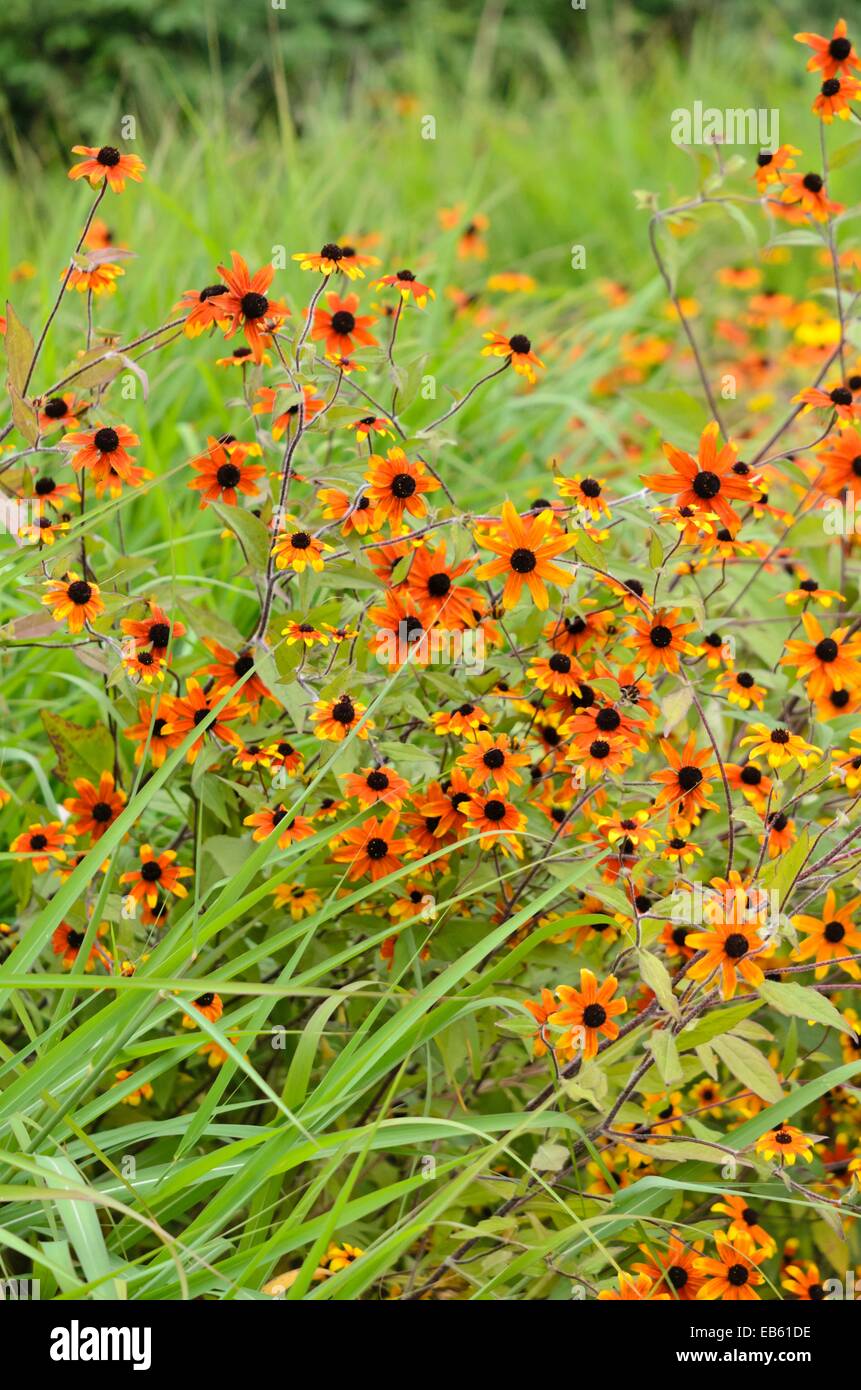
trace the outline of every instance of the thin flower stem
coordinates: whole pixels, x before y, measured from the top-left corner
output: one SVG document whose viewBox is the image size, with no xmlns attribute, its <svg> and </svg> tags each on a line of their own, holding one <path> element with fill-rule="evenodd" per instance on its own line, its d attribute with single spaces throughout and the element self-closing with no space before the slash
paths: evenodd
<svg viewBox="0 0 861 1390">
<path fill-rule="evenodd" d="M 41 351 L 52 323 L 60 306 L 74 267 L 74 259 L 70 258 L 69 264 L 64 275 L 59 292 L 36 344 L 26 377 L 20 394 L 26 397 Z M 74 250 L 74 255 L 78 254 L 84 242 L 96 212 L 107 190 L 107 180 L 105 179 L 92 205 Z"/>
</svg>

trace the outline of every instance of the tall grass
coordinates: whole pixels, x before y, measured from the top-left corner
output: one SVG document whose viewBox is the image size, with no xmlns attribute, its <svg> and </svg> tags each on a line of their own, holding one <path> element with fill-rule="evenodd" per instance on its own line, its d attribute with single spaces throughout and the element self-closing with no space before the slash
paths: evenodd
<svg viewBox="0 0 861 1390">
<path fill-rule="evenodd" d="M 346 1299 L 374 1291 L 387 1272 L 452 1235 L 465 1238 L 519 1183 L 528 1160 L 523 1135 L 546 1131 L 566 1146 L 583 1132 L 563 1107 L 527 1113 L 515 1093 L 480 1086 L 503 988 L 522 959 L 561 960 L 543 928 L 512 950 L 500 950 L 515 929 L 578 887 L 591 863 L 560 863 L 550 885 L 499 928 L 469 916 L 470 885 L 450 884 L 443 969 L 427 978 L 420 959 L 425 928 L 408 929 L 405 960 L 387 977 L 375 960 L 388 926 L 360 912 L 370 887 L 330 896 L 309 920 L 271 925 L 267 892 L 311 860 L 322 836 L 284 852 L 226 850 L 215 828 L 194 840 L 197 892 L 129 981 L 54 971 L 45 944 L 66 910 L 99 893 L 101 860 L 150 811 L 185 819 L 191 804 L 169 785 L 184 749 L 139 788 L 106 840 L 38 912 L 19 906 L 27 887 L 19 873 L 3 874 L 3 920 L 22 923 L 21 943 L 0 969 L 0 1131 L 0 1270 L 33 1270 L 57 1297 L 259 1297 L 262 1281 L 285 1262 L 304 1266 L 289 1296 Z M 136 252 L 115 298 L 97 300 L 97 328 L 127 335 L 164 323 L 181 291 L 210 281 L 215 263 L 235 247 L 254 264 L 346 234 L 380 233 L 383 258 L 432 272 L 435 285 L 479 289 L 494 322 L 525 318 L 533 338 L 553 340 L 547 381 L 535 397 L 491 390 L 465 409 L 437 461 L 461 502 L 479 512 L 513 479 L 528 495 L 556 451 L 572 450 L 568 421 L 587 420 L 575 449 L 605 455 L 626 419 L 621 403 L 598 415 L 588 389 L 614 351 L 602 337 L 597 278 L 624 280 L 635 294 L 613 331 L 652 327 L 663 300 L 631 189 L 687 190 L 690 161 L 667 138 L 674 105 L 781 105 L 796 94 L 785 43 L 768 60 L 717 18 L 696 33 L 691 59 L 634 41 L 589 9 L 583 50 L 573 67 L 529 18 L 506 30 L 509 59 L 500 91 L 493 25 L 484 27 L 452 80 L 434 10 L 418 11 L 412 44 L 378 71 L 371 53 L 358 54 L 348 86 L 330 83 L 322 67 L 294 94 L 280 67 L 255 75 L 272 97 L 259 127 L 243 122 L 243 94 L 226 91 L 214 65 L 207 99 L 193 108 L 169 65 L 138 133 L 148 181 L 108 207 L 114 236 Z M 247 410 L 214 364 L 215 344 L 204 339 L 145 358 L 150 394 L 128 402 L 127 418 L 155 484 L 91 515 L 85 528 L 94 562 L 121 577 L 131 595 L 158 594 L 245 632 L 256 602 L 237 547 L 186 490 L 180 467 L 213 433 L 248 433 Z M 18 140 L 0 183 L 0 282 L 26 259 L 38 273 L 9 290 L 17 312 L 35 331 L 46 316 L 90 194 L 66 181 L 61 159 Z M 101 678 L 63 655 L 8 646 L 3 661 L 4 779 L 19 803 L 0 815 L 0 836 L 8 844 L 24 806 L 46 804 L 44 709 L 83 720 L 105 699 Z M 595 1246 L 631 1224 L 631 1194 L 618 1192 L 587 1229 L 573 1203 L 535 1176 L 545 1234 L 507 1270 L 506 1296 L 531 1296 L 554 1249 Z M 480 332 L 465 332 L 445 307 L 410 322 L 401 353 L 438 380 L 437 401 L 415 405 L 416 426 L 446 407 L 448 391 L 481 375 Z M 196 1056 L 202 1040 L 175 1027 L 202 978 L 232 1004 L 226 1063 L 212 1072 Z M 491 216 L 487 265 L 462 267 L 436 211 L 457 201 Z M 82 332 L 84 301 L 69 295 L 39 365 L 43 384 L 62 376 Z M 4 555 L 4 623 L 33 610 L 36 561 Z M 334 1237 L 353 1239 L 367 1255 L 323 1284 L 310 1282 L 319 1251 Z M 156 1104 L 145 1113 L 118 1106 L 114 1074 L 127 1065 L 154 1087 Z M 538 292 L 513 301 L 484 291 L 489 271 L 528 270 Z M 606 1055 L 610 1078 L 630 1073 L 632 1043 L 625 1038 Z M 490 1262 L 471 1275 L 475 1297 L 493 1297 L 497 1272 Z M 308 284 L 289 261 L 278 286 L 301 304 Z M 851 1076 L 843 1066 L 811 1083 L 810 1099 Z M 119 107 L 95 130 L 67 130 L 68 145 L 114 128 Z M 117 887 L 110 883 L 101 906 L 121 933 Z M 312 787 L 331 788 L 334 759 L 321 758 Z M 762 1117 L 732 1135 L 739 1149 L 766 1126 Z M 588 273 L 571 270 L 571 245 L 586 246 Z M 662 1181 L 680 1192 L 690 1185 L 693 1165 Z M 436 118 L 436 140 L 421 139 L 421 116 Z M 575 355 L 588 314 L 590 354 Z M 658 1199 L 645 1182 L 639 1213 Z"/>
</svg>

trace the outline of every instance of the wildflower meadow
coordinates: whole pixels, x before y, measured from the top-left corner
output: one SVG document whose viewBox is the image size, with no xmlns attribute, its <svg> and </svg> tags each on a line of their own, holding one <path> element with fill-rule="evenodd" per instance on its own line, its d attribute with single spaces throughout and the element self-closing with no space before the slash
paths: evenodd
<svg viewBox="0 0 861 1390">
<path fill-rule="evenodd" d="M 344 33 L 328 40 L 347 65 L 335 85 L 269 62 L 208 107 L 166 74 L 163 108 L 116 100 L 29 106 L 1 167 L 4 392 L 0 415 L 0 1276 L 6 1296 L 62 1302 L 489 1301 L 785 1303 L 854 1301 L 861 1274 L 861 227 L 861 32 L 821 7 L 769 22 L 773 90 L 730 35 L 695 28 L 684 42 L 632 6 L 592 16 L 592 0 L 544 23 L 493 5 L 463 14 L 448 40 L 465 63 L 455 91 L 415 33 L 393 69 Z M 597 133 L 567 123 L 568 73 L 596 85 Z M 290 6 L 247 0 L 273 56 Z M 666 80 L 651 85 L 615 57 L 643 46 Z"/>
</svg>

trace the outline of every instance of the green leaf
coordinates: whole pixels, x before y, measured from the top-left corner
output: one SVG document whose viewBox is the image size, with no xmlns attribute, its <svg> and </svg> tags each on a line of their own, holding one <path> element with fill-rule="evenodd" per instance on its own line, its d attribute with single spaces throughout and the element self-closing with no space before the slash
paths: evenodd
<svg viewBox="0 0 861 1390">
<path fill-rule="evenodd" d="M 34 346 L 32 335 L 19 318 L 13 306 L 7 300 L 6 307 L 7 326 L 5 336 L 5 342 L 8 367 L 8 380 L 10 391 L 19 397 L 23 396 L 25 384 L 33 356 Z"/>
<path fill-rule="evenodd" d="M 532 1159 L 532 1168 L 536 1171 L 561 1172 L 569 1161 L 570 1154 L 566 1146 L 551 1141 L 547 1141 L 539 1146 Z"/>
<path fill-rule="evenodd" d="M 50 711 L 42 709 L 41 717 L 48 738 L 57 756 L 56 775 L 71 786 L 77 778 L 85 777 L 91 781 L 97 781 L 102 772 L 113 769 L 114 759 L 114 747 L 110 732 L 102 725 L 86 729 Z"/>
<path fill-rule="evenodd" d="M 729 1007 L 716 1009 L 708 1015 L 683 1029 L 677 1039 L 679 1051 L 684 1052 L 698 1047 L 718 1036 L 729 1031 L 760 1006 L 756 1000 L 746 1003 L 733 1005 Z"/>
<path fill-rule="evenodd" d="M 659 537 L 655 531 L 650 529 L 650 535 L 648 551 L 648 559 L 650 567 L 653 571 L 659 570 L 663 562 L 664 556 L 663 547 Z"/>
<path fill-rule="evenodd" d="M 804 828 L 786 853 L 775 859 L 761 875 L 761 882 L 763 887 L 775 888 L 778 892 L 780 907 L 783 908 L 792 885 L 809 852 L 810 838 L 809 832 Z"/>
<path fill-rule="evenodd" d="M 712 1045 L 715 1051 L 733 1075 L 748 1089 L 771 1104 L 783 1099 L 783 1092 L 779 1079 L 770 1064 L 753 1045 L 741 1039 L 728 1035 L 724 1035 L 715 1039 Z"/>
<path fill-rule="evenodd" d="M 271 546 L 271 539 L 268 529 L 262 521 L 250 511 L 238 506 L 229 506 L 218 503 L 211 503 L 213 509 L 225 524 L 237 536 L 248 563 L 256 570 L 261 572 L 266 570 Z"/>
<path fill-rule="evenodd" d="M 691 688 L 683 685 L 670 692 L 661 702 L 661 712 L 664 722 L 664 736 L 667 737 L 670 733 L 685 717 L 692 703 L 693 695 Z"/>
<path fill-rule="evenodd" d="M 667 1086 L 672 1086 L 682 1081 L 684 1076 L 674 1036 L 666 1029 L 655 1030 L 649 1039 L 649 1047 L 654 1056 L 656 1065 L 662 1079 Z"/>
<path fill-rule="evenodd" d="M 680 1018 L 679 1005 L 673 992 L 671 978 L 663 962 L 657 957 L 645 950 L 638 950 L 637 955 L 641 976 L 645 984 L 653 991 L 661 1007 L 674 1018 Z"/>
<path fill-rule="evenodd" d="M 601 549 L 583 528 L 575 530 L 576 542 L 574 555 L 587 565 L 602 570 L 606 570 L 606 559 Z"/>
<path fill-rule="evenodd" d="M 783 1014 L 818 1022 L 851 1035 L 855 1032 L 840 1012 L 829 999 L 818 992 L 815 988 L 792 982 L 785 983 L 766 980 L 757 988 L 764 1000 Z"/>
</svg>

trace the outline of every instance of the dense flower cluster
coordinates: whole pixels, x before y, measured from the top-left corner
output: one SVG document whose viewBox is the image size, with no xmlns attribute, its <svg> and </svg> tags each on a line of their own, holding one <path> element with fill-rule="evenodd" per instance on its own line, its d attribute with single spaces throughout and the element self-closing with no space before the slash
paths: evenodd
<svg viewBox="0 0 861 1390">
<path fill-rule="evenodd" d="M 146 173 L 138 156 L 83 145 L 69 174 L 98 190 L 59 292 L 87 295 L 87 345 L 63 378 L 37 391 L 41 352 L 13 310 L 4 322 L 13 403 L 2 485 L 22 511 L 13 560 L 30 605 L 8 635 L 70 654 L 105 682 L 86 726 L 45 719 L 59 762 L 43 807 L 12 804 L 19 918 L 7 928 L 10 968 L 60 966 L 110 979 L 156 969 L 175 936 L 192 980 L 159 1029 L 202 1030 L 203 1079 L 237 1060 L 239 1001 L 208 988 L 193 934 L 205 913 L 201 845 L 256 887 L 218 927 L 244 920 L 235 951 L 250 981 L 276 977 L 294 943 L 334 925 L 333 962 L 409 989 L 475 952 L 438 995 L 496 979 L 488 1056 L 521 1067 L 512 1083 L 529 1112 L 558 1097 L 532 1168 L 553 1178 L 576 1169 L 585 1213 L 624 1209 L 624 1190 L 654 1172 L 678 1177 L 662 1224 L 612 1238 L 624 1270 L 616 1281 L 602 1245 L 566 1267 L 601 1299 L 822 1297 L 830 1246 L 817 1235 L 817 1204 L 828 1205 L 848 1232 L 857 1196 L 861 1022 L 851 1003 L 861 975 L 858 802 L 861 797 L 861 632 L 855 504 L 861 506 L 861 360 L 853 343 L 861 252 L 839 242 L 840 213 L 823 160 L 784 144 L 761 153 L 742 193 L 730 167 L 679 209 L 650 207 L 657 259 L 669 291 L 664 327 L 618 333 L 618 363 L 593 381 L 593 405 L 631 396 L 636 428 L 603 454 L 582 419 L 572 421 L 570 457 L 547 460 L 544 477 L 475 508 L 459 496 L 449 434 L 460 410 L 495 391 L 533 392 L 562 364 L 557 344 L 528 336 L 529 276 L 496 277 L 519 311 L 493 322 L 456 290 L 437 300 L 432 271 L 375 255 L 373 239 L 343 237 L 293 255 L 309 293 L 291 304 L 271 262 L 253 271 L 237 249 L 182 290 L 166 323 L 117 345 L 92 323 L 100 295 L 116 293 L 124 267 L 97 209 Z M 198 453 L 161 464 L 188 499 L 189 529 L 216 526 L 245 590 L 230 617 L 190 599 L 169 573 L 123 568 L 122 507 L 162 481 L 122 406 L 121 374 L 171 343 L 176 354 L 216 353 L 235 406 L 237 435 L 203 427 Z M 744 204 L 772 233 L 762 258 L 715 270 L 716 312 L 680 292 L 661 252 L 665 239 L 697 235 L 696 213 Z M 417 316 L 446 312 L 474 341 L 476 379 L 432 419 L 424 411 L 425 363 L 406 371 L 399 354 Z M 825 124 L 852 116 L 861 65 L 841 20 L 830 39 L 801 34 L 822 85 L 813 109 Z M 168 1053 L 103 1077 L 106 1105 L 151 1106 Z M 442 210 L 462 261 L 486 256 L 487 217 Z M 793 254 L 808 256 L 810 297 L 777 289 L 779 266 Z M 360 1245 L 331 1245 L 313 1277 L 324 1283 L 363 1257 Z M 649 386 L 669 360 L 706 409 L 687 391 Z M 515 1212 L 537 1194 L 536 1177 L 512 1174 Z M 631 288 L 604 283 L 605 308 L 625 312 Z M 449 1277 L 433 1258 L 418 1285 L 430 1295 Z M 33 918 L 50 926 L 39 957 L 26 954 Z M 497 1084 L 477 1063 L 474 1096 Z M 265 1285 L 275 1295 L 296 1279 L 288 1270 Z"/>
</svg>

